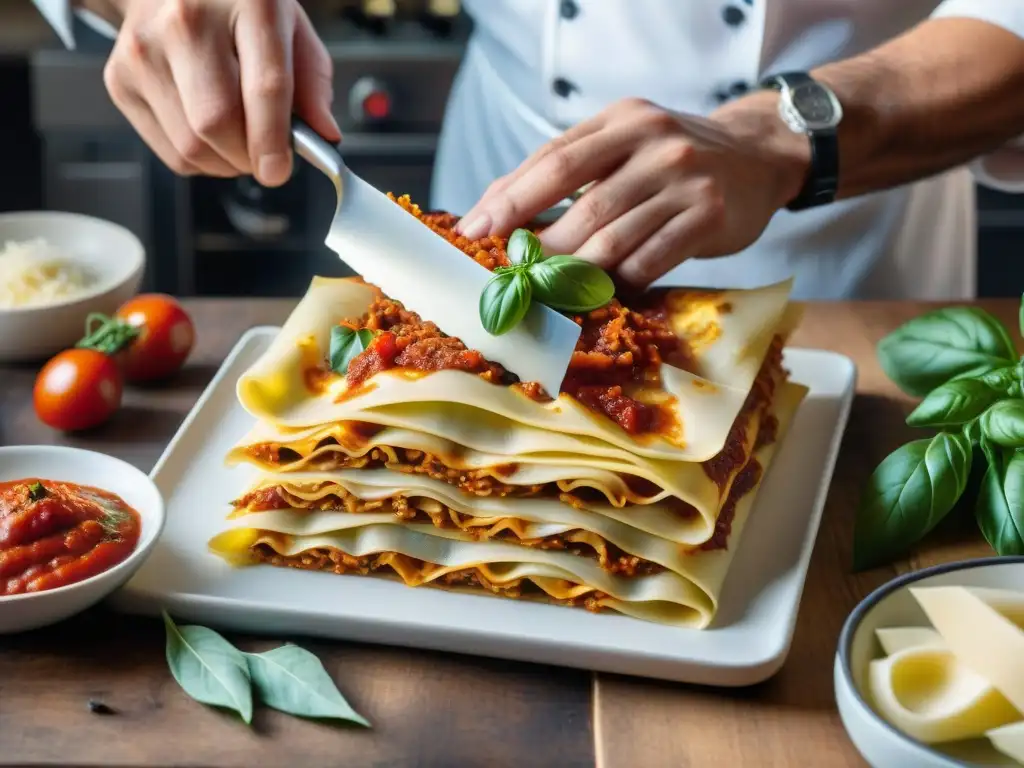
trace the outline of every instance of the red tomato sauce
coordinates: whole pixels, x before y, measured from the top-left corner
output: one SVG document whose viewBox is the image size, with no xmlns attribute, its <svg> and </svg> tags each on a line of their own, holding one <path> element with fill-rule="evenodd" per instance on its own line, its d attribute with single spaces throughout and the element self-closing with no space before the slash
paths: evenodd
<svg viewBox="0 0 1024 768">
<path fill-rule="evenodd" d="M 607 417 L 631 435 L 672 433 L 678 427 L 668 393 L 657 402 L 643 402 L 632 396 L 640 392 L 664 392 L 659 376 L 662 361 L 685 370 L 696 370 L 693 354 L 687 343 L 673 332 L 662 292 L 656 291 L 641 299 L 643 305 L 630 310 L 614 298 L 604 307 L 572 318 L 581 326 L 581 334 L 560 389 L 587 408 Z M 369 329 L 377 334 L 364 350 L 350 361 L 345 375 L 349 388 L 344 397 L 348 397 L 379 371 L 400 370 L 422 373 L 457 369 L 475 374 L 493 384 L 518 385 L 526 396 L 543 403 L 553 398 L 538 382 L 522 382 L 500 365 L 486 359 L 479 351 L 467 348 L 461 340 L 445 335 L 436 325 L 405 309 L 400 303 L 380 295 L 364 317 L 342 323 L 356 329 Z M 456 216 L 445 212 L 425 213 L 405 196 L 394 199 L 397 204 L 487 269 L 509 266 L 506 237 L 490 236 L 473 242 L 455 232 Z M 305 370 L 307 388 L 319 395 L 333 377 L 326 361 L 317 361 Z"/>
<path fill-rule="evenodd" d="M 81 581 L 108 570 L 127 558 L 138 544 L 141 527 L 140 515 L 116 495 L 100 489 L 71 483 L 30 478 L 0 483 L 0 594 L 5 596 L 53 589 Z"/>
</svg>

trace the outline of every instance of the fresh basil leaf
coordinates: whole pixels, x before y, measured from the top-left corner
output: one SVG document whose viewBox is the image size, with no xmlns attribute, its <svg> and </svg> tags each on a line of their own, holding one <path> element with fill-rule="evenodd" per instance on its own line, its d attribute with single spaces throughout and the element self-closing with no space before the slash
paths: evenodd
<svg viewBox="0 0 1024 768">
<path fill-rule="evenodd" d="M 509 261 L 514 265 L 531 265 L 544 260 L 543 248 L 538 237 L 531 231 L 519 228 L 513 231 L 509 239 L 506 251 Z"/>
<path fill-rule="evenodd" d="M 236 711 L 246 724 L 252 721 L 253 706 L 249 672 L 244 655 L 215 631 L 201 626 L 177 626 L 167 613 L 163 612 L 166 637 L 166 659 L 173 677 L 188 695 L 199 702 Z"/>
<path fill-rule="evenodd" d="M 1007 450 L 991 454 L 989 463 L 979 492 L 975 510 L 976 521 L 985 539 L 998 555 L 1024 555 L 1024 454 Z"/>
<path fill-rule="evenodd" d="M 950 381 L 955 381 L 967 379 L 980 380 L 1001 368 L 992 364 L 986 364 L 976 368 L 972 368 L 949 378 L 946 383 Z"/>
<path fill-rule="evenodd" d="M 332 370 L 342 375 L 346 374 L 348 367 L 352 360 L 367 348 L 375 335 L 374 331 L 367 329 L 356 330 L 348 327 L 339 325 L 332 328 L 330 339 L 329 354 L 329 361 Z"/>
<path fill-rule="evenodd" d="M 974 444 L 980 443 L 981 435 L 981 428 L 979 420 L 973 420 L 963 426 L 963 435 Z"/>
<path fill-rule="evenodd" d="M 481 322 L 486 331 L 495 336 L 505 334 L 520 323 L 525 316 L 530 306 L 532 293 L 530 281 L 524 272 L 518 271 L 493 275 L 485 286 L 479 302 L 479 313 Z"/>
<path fill-rule="evenodd" d="M 905 420 L 908 425 L 918 427 L 940 427 L 959 426 L 976 418 L 1001 397 L 1001 393 L 976 379 L 961 379 L 945 383 L 931 392 Z"/>
<path fill-rule="evenodd" d="M 996 368 L 978 377 L 978 380 L 987 386 L 1002 393 L 1007 393 L 1017 379 L 1017 371 L 1016 366 L 1010 366 L 1008 367 Z"/>
<path fill-rule="evenodd" d="M 909 321 L 886 336 L 878 343 L 877 352 L 881 366 L 888 377 L 903 391 L 914 396 L 923 396 L 948 380 L 973 371 L 980 375 L 992 369 L 1009 365 L 1016 359 L 1015 348 L 1005 328 L 999 320 L 983 310 L 973 307 L 950 307 L 927 313 Z"/>
<path fill-rule="evenodd" d="M 972 450 L 970 439 L 963 434 L 942 432 L 933 437 L 913 441 L 900 447 L 883 460 L 871 476 L 857 515 L 854 540 L 854 569 L 861 570 L 877 566 L 898 556 L 932 530 L 953 507 L 965 489 L 971 468 Z"/>
<path fill-rule="evenodd" d="M 567 255 L 556 255 L 532 266 L 528 273 L 536 299 L 555 309 L 568 312 L 588 312 L 607 304 L 614 296 L 614 285 L 608 274 L 601 268 L 582 259 Z"/>
<path fill-rule="evenodd" d="M 1017 399 L 1001 400 L 985 411 L 980 420 L 982 433 L 991 443 L 1008 448 L 1024 448 L 1024 400 Z"/>
<path fill-rule="evenodd" d="M 370 723 L 350 707 L 318 658 L 310 652 L 293 644 L 286 645 L 258 654 L 245 653 L 252 682 L 262 703 L 277 710 L 307 718 L 330 718 L 348 720 L 370 728 Z"/>
<path fill-rule="evenodd" d="M 1000 452 L 999 454 L 1000 448 L 989 441 L 982 435 L 979 440 L 979 443 L 985 458 L 986 464 L 991 465 L 996 464 L 999 460 Z"/>
</svg>

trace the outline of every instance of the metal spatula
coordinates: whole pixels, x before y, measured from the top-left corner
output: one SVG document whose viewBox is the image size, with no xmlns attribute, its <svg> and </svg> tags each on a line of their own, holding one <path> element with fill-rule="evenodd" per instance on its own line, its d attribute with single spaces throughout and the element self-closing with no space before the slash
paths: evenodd
<svg viewBox="0 0 1024 768">
<path fill-rule="evenodd" d="M 554 397 L 558 392 L 581 329 L 569 318 L 535 301 L 523 322 L 505 335 L 492 336 L 482 327 L 479 317 L 479 297 L 492 273 L 439 236 L 347 168 L 337 148 L 324 140 L 302 121 L 295 119 L 293 125 L 295 152 L 323 172 L 334 184 L 339 202 L 325 243 L 355 272 L 412 311 L 433 322 L 446 334 L 460 338 L 469 348 L 481 351 L 488 359 L 500 363 L 524 381 L 538 381 Z"/>
</svg>

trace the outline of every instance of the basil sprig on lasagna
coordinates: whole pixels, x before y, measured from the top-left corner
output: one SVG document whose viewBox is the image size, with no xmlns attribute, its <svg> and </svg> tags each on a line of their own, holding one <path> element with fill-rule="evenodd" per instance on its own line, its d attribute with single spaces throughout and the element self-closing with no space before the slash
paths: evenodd
<svg viewBox="0 0 1024 768">
<path fill-rule="evenodd" d="M 614 284 L 606 272 L 596 265 L 570 255 L 545 256 L 539 240 L 535 234 L 525 229 L 516 229 L 508 240 L 507 255 L 510 266 L 498 266 L 481 294 L 479 310 L 482 325 L 491 335 L 501 335 L 508 332 L 522 321 L 534 299 L 558 311 L 573 313 L 590 312 L 607 304 L 614 296 Z"/>
</svg>

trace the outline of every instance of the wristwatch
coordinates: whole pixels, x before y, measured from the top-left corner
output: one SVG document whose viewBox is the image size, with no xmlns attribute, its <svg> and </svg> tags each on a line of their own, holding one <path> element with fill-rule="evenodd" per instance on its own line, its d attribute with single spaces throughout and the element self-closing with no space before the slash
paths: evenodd
<svg viewBox="0 0 1024 768">
<path fill-rule="evenodd" d="M 786 207 L 793 212 L 830 203 L 835 199 L 838 185 L 839 159 L 837 128 L 842 118 L 842 107 L 833 91 L 804 72 L 786 72 L 772 75 L 761 81 L 761 87 L 780 91 L 779 115 L 791 130 L 808 136 L 811 150 L 809 174 L 799 194 Z"/>
</svg>

